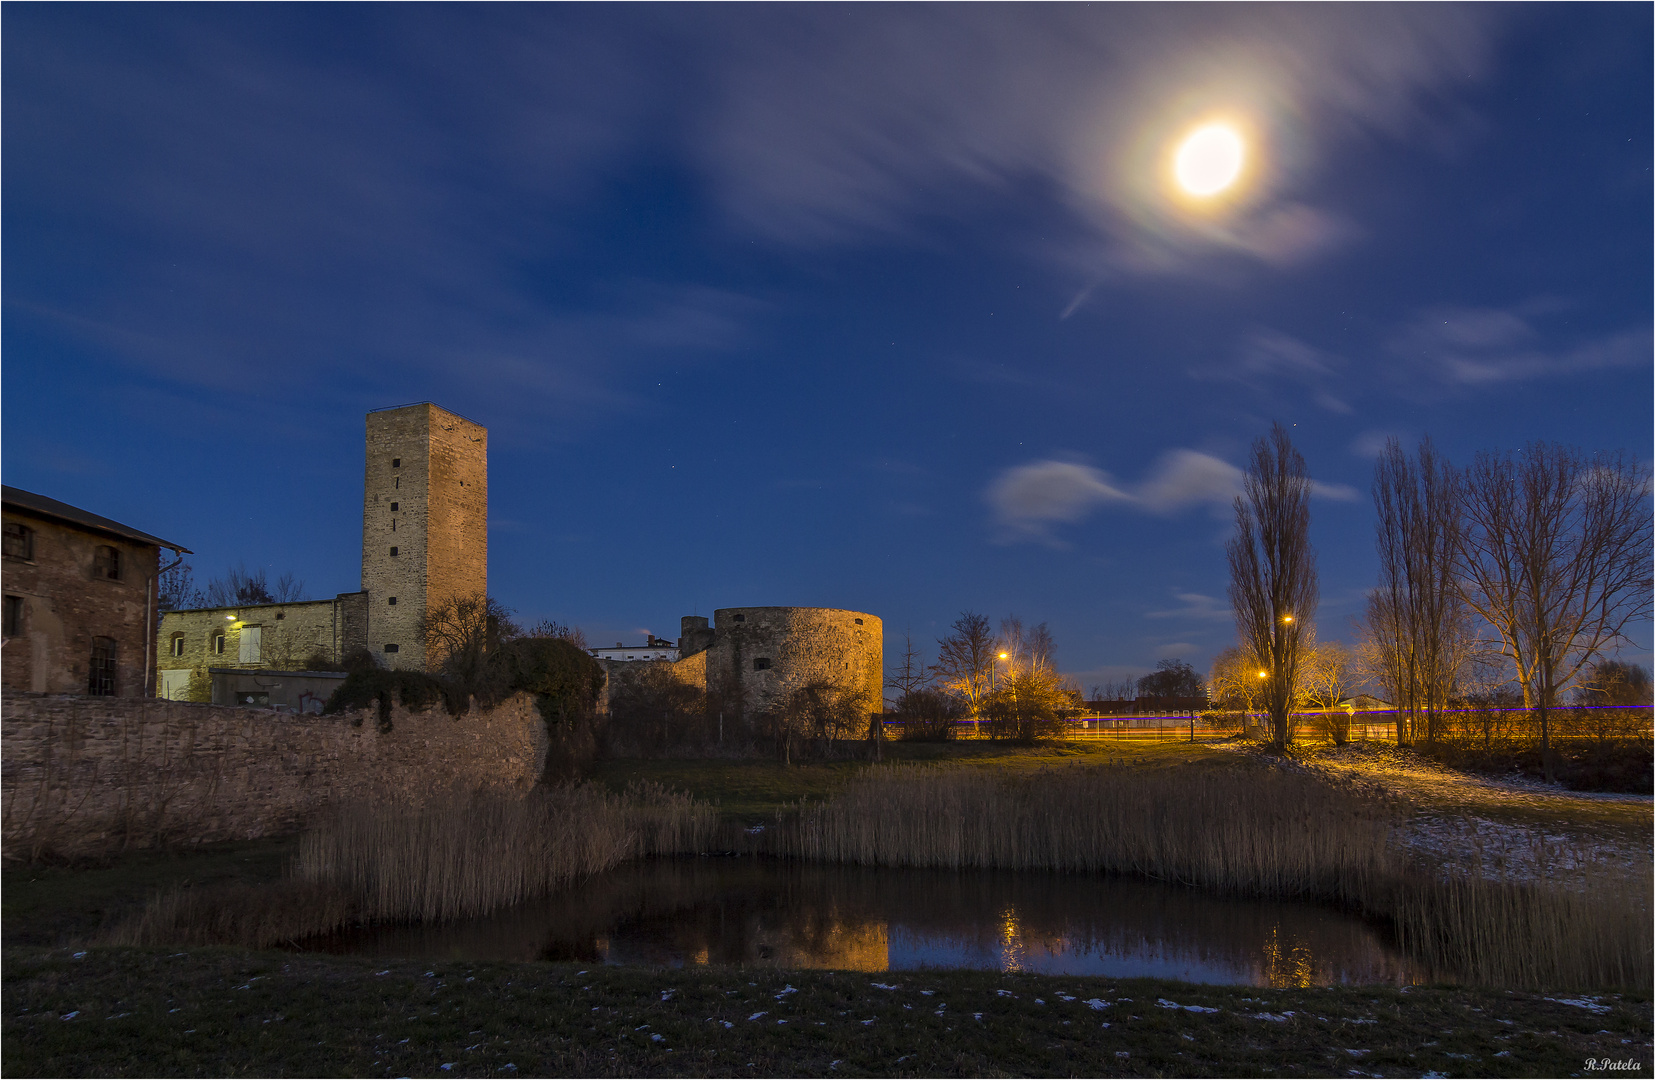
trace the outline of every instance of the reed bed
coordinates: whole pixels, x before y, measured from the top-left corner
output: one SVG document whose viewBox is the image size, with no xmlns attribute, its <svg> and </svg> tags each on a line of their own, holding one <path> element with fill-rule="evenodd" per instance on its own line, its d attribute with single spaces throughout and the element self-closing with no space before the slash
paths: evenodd
<svg viewBox="0 0 1655 1080">
<path fill-rule="evenodd" d="M 456 795 L 418 809 L 396 806 L 344 806 L 326 826 L 303 836 L 295 869 L 297 879 L 341 888 L 359 899 L 362 918 L 377 921 L 432 921 L 472 917 L 537 896 L 640 856 L 696 851 L 717 825 L 712 807 L 652 785 L 635 787 L 618 796 L 592 783 L 539 788 L 518 799 L 486 794 Z"/>
<path fill-rule="evenodd" d="M 652 784 L 637 784 L 618 796 L 593 783 L 538 788 L 523 796 L 458 792 L 419 807 L 389 800 L 336 807 L 329 821 L 301 838 L 299 853 L 285 880 L 263 889 L 235 886 L 180 889 L 154 897 L 142 912 L 102 937 L 111 944 L 223 944 L 257 948 L 290 943 L 358 922 L 433 921 L 474 917 L 540 895 L 604 871 L 635 857 L 702 851 L 718 827 L 713 807 Z"/>
<path fill-rule="evenodd" d="M 125 920 L 101 937 L 101 943 L 136 946 L 199 946 L 226 945 L 257 949 L 286 944 L 352 922 L 360 912 L 356 898 L 343 890 L 330 886 L 284 879 L 263 887 L 235 884 L 175 889 L 154 897 L 136 917 Z"/>
<path fill-rule="evenodd" d="M 1655 940 L 1652 935 L 1649 875 L 1601 872 L 1568 882 L 1569 888 L 1550 881 L 1491 880 L 1460 873 L 1408 881 L 1394 889 L 1389 916 L 1402 949 L 1436 970 L 1452 973 L 1458 981 L 1494 987 L 1527 988 L 1651 988 Z"/>
<path fill-rule="evenodd" d="M 1530 877 L 1436 860 L 1423 865 L 1402 846 L 1403 807 L 1379 794 L 1304 771 L 1268 768 L 1229 770 L 1076 767 L 1019 775 L 894 765 L 868 771 L 831 802 L 804 807 L 769 840 L 772 851 L 801 859 L 897 866 L 1127 873 L 1252 896 L 1332 901 L 1392 927 L 1402 948 L 1448 980 L 1500 987 L 1651 987 L 1651 889 L 1647 867 L 1629 871 L 1578 852 L 1552 852 Z"/>
<path fill-rule="evenodd" d="M 1071 767 L 1018 775 L 894 765 L 868 771 L 832 802 L 805 808 L 775 839 L 778 852 L 811 860 L 956 869 L 982 868 L 1129 873 L 1208 888 L 1270 897 L 1327 896 L 1355 899 L 1368 881 L 1392 878 L 1401 868 L 1389 838 L 1399 821 L 1394 805 L 1380 796 L 1337 787 L 1308 774 L 1262 768 L 1237 771 L 1122 769 Z"/>
</svg>

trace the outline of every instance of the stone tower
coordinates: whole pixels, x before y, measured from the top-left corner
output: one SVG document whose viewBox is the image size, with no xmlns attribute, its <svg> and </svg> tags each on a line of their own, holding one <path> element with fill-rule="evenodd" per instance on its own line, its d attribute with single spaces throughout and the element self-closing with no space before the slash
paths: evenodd
<svg viewBox="0 0 1655 1080">
<path fill-rule="evenodd" d="M 487 429 L 428 402 L 367 413 L 363 533 L 362 588 L 369 598 L 369 647 L 390 667 L 423 671 L 427 661 L 419 636 L 420 623 L 431 606 L 453 596 L 487 595 Z"/>
</svg>

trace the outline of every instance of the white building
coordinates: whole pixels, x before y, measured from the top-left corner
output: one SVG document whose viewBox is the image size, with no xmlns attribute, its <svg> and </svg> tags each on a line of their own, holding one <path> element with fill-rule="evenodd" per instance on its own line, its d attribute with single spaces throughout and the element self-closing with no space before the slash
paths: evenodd
<svg viewBox="0 0 1655 1080">
<path fill-rule="evenodd" d="M 618 641 L 613 648 L 599 648 L 589 650 L 592 656 L 601 660 L 614 661 L 661 661 L 674 662 L 679 659 L 679 651 L 675 642 L 649 635 L 645 645 L 637 646 L 626 646 Z"/>
</svg>

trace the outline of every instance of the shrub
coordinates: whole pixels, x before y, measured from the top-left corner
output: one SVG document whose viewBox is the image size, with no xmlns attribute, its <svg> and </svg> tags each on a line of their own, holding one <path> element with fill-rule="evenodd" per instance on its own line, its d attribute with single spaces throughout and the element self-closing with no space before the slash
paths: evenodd
<svg viewBox="0 0 1655 1080">
<path fill-rule="evenodd" d="M 359 667 L 349 673 L 345 680 L 329 699 L 324 709 L 326 714 L 362 709 L 377 704 L 380 729 L 388 732 L 392 726 L 391 713 L 393 697 L 411 711 L 421 711 L 441 701 L 450 715 L 456 716 L 465 711 L 467 703 L 459 698 L 443 681 L 421 672 Z"/>
<path fill-rule="evenodd" d="M 959 721 L 965 718 L 967 711 L 965 704 L 954 695 L 933 688 L 921 688 L 905 694 L 898 700 L 893 718 L 899 726 L 899 738 L 904 741 L 938 742 L 951 740 L 956 736 Z"/>
</svg>

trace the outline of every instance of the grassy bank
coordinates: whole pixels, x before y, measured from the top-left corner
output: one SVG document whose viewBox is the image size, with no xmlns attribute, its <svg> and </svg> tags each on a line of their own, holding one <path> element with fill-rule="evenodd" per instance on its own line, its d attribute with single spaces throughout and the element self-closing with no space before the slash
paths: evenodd
<svg viewBox="0 0 1655 1080">
<path fill-rule="evenodd" d="M 855 1076 L 1036 1075 L 1345 1076 L 1349 1075 L 1554 1076 L 1584 1073 L 1587 1058 L 1635 1062 L 1620 1075 L 1648 1075 L 1651 1061 L 1648 995 L 1605 993 L 1593 998 L 1442 988 L 1263 989 L 1195 986 L 1167 982 L 969 972 L 863 973 L 719 969 L 586 968 L 564 964 L 419 964 L 226 950 L 94 949 L 78 959 L 66 951 L 13 948 L 4 957 L 5 1036 L 0 1064 L 8 1075 L 530 1076 L 585 1075 Z"/>
</svg>

